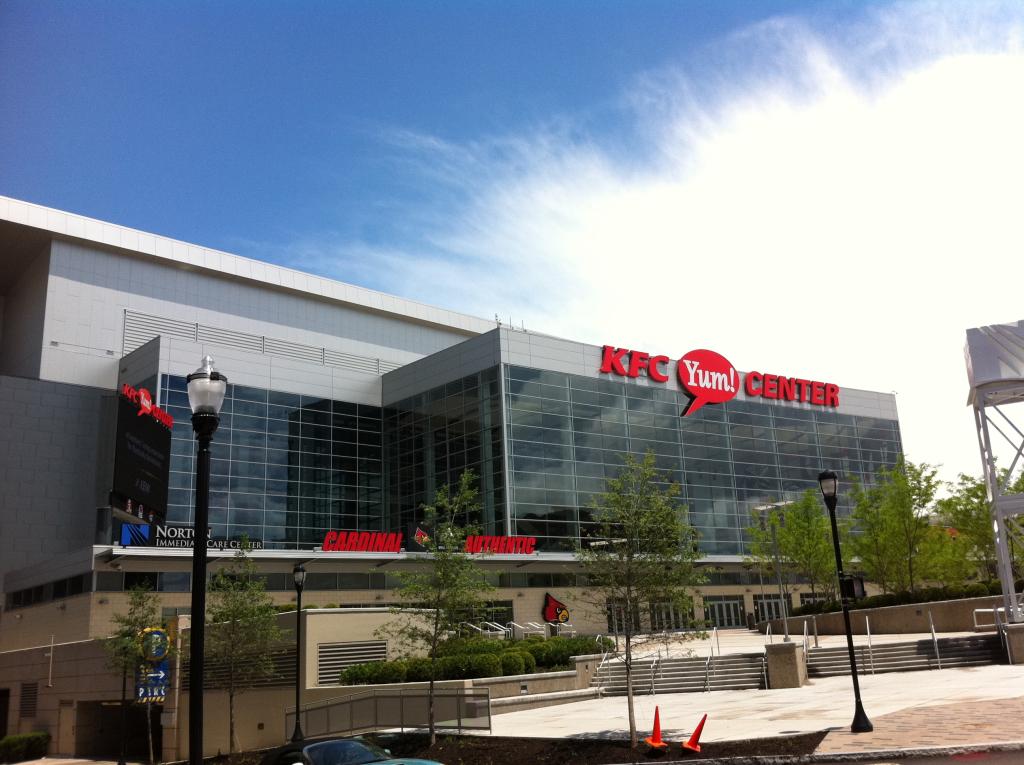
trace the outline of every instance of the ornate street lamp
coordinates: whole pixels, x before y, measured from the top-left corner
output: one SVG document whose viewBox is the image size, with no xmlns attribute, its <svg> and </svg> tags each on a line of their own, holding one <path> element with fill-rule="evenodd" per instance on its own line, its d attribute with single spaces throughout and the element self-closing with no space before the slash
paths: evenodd
<svg viewBox="0 0 1024 765">
<path fill-rule="evenodd" d="M 301 563 L 295 565 L 293 569 L 294 584 L 297 595 L 296 622 L 296 667 L 295 690 L 295 724 L 291 741 L 296 742 L 302 741 L 304 737 L 300 723 L 301 686 L 302 674 L 302 593 L 307 572 Z"/>
<path fill-rule="evenodd" d="M 873 726 L 867 717 L 862 705 L 859 686 L 849 609 L 848 584 L 848 578 L 843 569 L 836 515 L 838 479 L 836 473 L 828 469 L 820 473 L 818 478 L 820 487 L 830 518 L 840 595 L 844 620 L 855 700 L 855 714 L 850 730 L 855 733 L 873 731 Z"/>
<path fill-rule="evenodd" d="M 212 358 L 208 355 L 203 357 L 200 368 L 187 377 L 188 398 L 193 413 L 191 420 L 198 444 L 196 471 L 196 490 L 193 541 L 193 564 L 191 584 L 191 621 L 189 711 L 189 765 L 203 765 L 203 712 L 207 549 L 209 525 L 210 449 L 212 437 L 219 424 L 219 415 L 226 395 L 227 378 L 214 369 Z"/>
</svg>

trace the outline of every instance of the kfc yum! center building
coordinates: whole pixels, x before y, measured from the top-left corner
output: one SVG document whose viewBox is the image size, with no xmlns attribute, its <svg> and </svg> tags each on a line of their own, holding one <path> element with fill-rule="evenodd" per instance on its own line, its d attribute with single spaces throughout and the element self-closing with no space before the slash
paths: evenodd
<svg viewBox="0 0 1024 765">
<path fill-rule="evenodd" d="M 610 604 L 592 605 L 574 551 L 593 523 L 592 504 L 629 455 L 654 454 L 658 469 L 678 486 L 699 539 L 707 581 L 698 594 L 696 615 L 724 628 L 779 614 L 779 591 L 744 563 L 752 509 L 817 489 L 817 472 L 833 468 L 845 482 L 871 482 L 879 469 L 894 465 L 902 448 L 894 395 L 848 388 L 774 363 L 769 342 L 759 358 L 733 358 L 728 348 L 694 349 L 683 331 L 670 348 L 625 348 L 613 338 L 598 346 L 557 338 L 108 223 L 0 197 L 3 321 L 0 337 L 0 384 L 7 470 L 30 429 L 52 428 L 50 459 L 33 459 L 31 482 L 12 484 L 1 500 L 4 611 L 0 616 L 0 651 L 104 636 L 131 586 L 146 582 L 159 593 L 164 615 L 187 614 L 190 597 L 195 443 L 184 379 L 208 353 L 230 384 L 213 443 L 209 546 L 214 570 L 246 536 L 268 591 L 279 604 L 294 601 L 291 568 L 301 561 L 308 572 L 303 603 L 341 608 L 381 607 L 395 603 L 395 572 L 417 565 L 422 506 L 469 468 L 478 476 L 481 534 L 468 542 L 496 588 L 474 622 L 523 623 L 565 618 L 580 632 L 609 634 L 631 617 L 645 630 L 679 628 L 686 617 L 656 603 L 630 616 Z M 794 583 L 791 605 L 803 602 L 810 590 Z M 46 503 L 33 490 L 45 487 Z"/>
</svg>

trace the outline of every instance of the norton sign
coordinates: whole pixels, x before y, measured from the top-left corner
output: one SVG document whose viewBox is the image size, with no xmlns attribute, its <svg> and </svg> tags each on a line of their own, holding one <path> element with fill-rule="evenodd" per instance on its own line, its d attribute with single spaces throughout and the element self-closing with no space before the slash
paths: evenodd
<svg viewBox="0 0 1024 765">
<path fill-rule="evenodd" d="M 674 362 L 677 379 L 691 401 L 684 411 L 683 416 L 691 414 L 705 405 L 725 403 L 737 395 L 741 383 L 740 375 L 732 364 L 722 355 L 707 349 L 691 350 Z M 752 371 L 746 373 L 742 382 L 746 396 L 806 403 L 811 405 L 836 408 L 839 404 L 839 385 L 774 374 Z M 668 356 L 651 354 L 605 345 L 602 350 L 601 373 L 636 378 L 643 372 L 654 382 L 664 383 L 670 380 L 672 361 Z"/>
</svg>

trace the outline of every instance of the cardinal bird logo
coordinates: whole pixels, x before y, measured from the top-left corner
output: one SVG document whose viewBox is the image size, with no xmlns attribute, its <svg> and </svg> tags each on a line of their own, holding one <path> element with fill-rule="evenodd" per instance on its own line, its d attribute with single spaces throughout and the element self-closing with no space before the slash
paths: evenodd
<svg viewBox="0 0 1024 765">
<path fill-rule="evenodd" d="M 551 622 L 564 623 L 568 622 L 570 614 L 567 606 L 546 592 L 543 610 L 543 617 L 546 622 Z"/>
<path fill-rule="evenodd" d="M 427 542 L 429 542 L 430 536 L 423 530 L 417 526 L 414 536 L 415 542 L 421 546 L 425 546 Z"/>
</svg>

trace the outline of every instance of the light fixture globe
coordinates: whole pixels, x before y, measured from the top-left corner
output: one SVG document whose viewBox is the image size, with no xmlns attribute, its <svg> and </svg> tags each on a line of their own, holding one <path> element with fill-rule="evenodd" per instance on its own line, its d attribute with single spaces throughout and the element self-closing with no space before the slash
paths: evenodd
<svg viewBox="0 0 1024 765">
<path fill-rule="evenodd" d="M 293 569 L 293 577 L 296 590 L 300 591 L 303 589 L 306 577 L 306 570 L 302 564 L 296 564 Z"/>
<path fill-rule="evenodd" d="M 226 393 L 227 377 L 214 369 L 214 362 L 211 356 L 207 355 L 202 358 L 201 367 L 187 377 L 187 387 L 189 402 L 193 414 L 206 414 L 219 415 Z"/>
<path fill-rule="evenodd" d="M 820 473 L 818 477 L 819 485 L 823 496 L 827 499 L 835 498 L 837 494 L 837 489 L 838 481 L 837 474 L 833 471 L 827 470 Z"/>
</svg>

